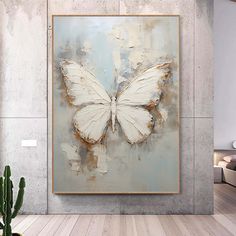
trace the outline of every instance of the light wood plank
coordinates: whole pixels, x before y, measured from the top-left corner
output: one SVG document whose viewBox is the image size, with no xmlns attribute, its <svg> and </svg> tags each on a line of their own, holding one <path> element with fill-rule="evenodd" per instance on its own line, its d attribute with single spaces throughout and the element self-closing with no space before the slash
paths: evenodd
<svg viewBox="0 0 236 236">
<path fill-rule="evenodd" d="M 29 226 L 27 230 L 24 232 L 24 236 L 27 236 L 38 235 L 49 222 L 53 217 L 54 216 L 46 215 L 41 215 L 33 224 Z"/>
<path fill-rule="evenodd" d="M 231 221 L 225 216 L 222 214 L 217 214 L 213 215 L 214 218 L 217 222 L 223 226 L 225 226 L 233 235 L 235 234 L 236 236 L 236 224 L 235 224 Z"/>
<path fill-rule="evenodd" d="M 11 226 L 13 230 L 13 232 L 17 232 L 13 229 L 17 226 L 15 225 L 17 225 L 24 220 L 27 216 L 28 215 L 18 215 L 16 218 L 12 219 Z M 1 236 L 3 232 L 1 231 L 3 230 L 0 230 L 0 234 Z M 1 216 L 0 218 L 1 220 Z"/>
<path fill-rule="evenodd" d="M 202 227 L 203 227 L 205 231 L 209 233 L 211 235 L 216 235 L 233 236 L 224 226 L 220 224 L 211 216 L 199 216 L 198 219 L 197 224 L 198 224 Z"/>
<path fill-rule="evenodd" d="M 198 216 L 190 216 L 184 215 L 182 219 L 182 221 L 185 226 L 189 232 L 191 232 L 190 236 L 200 236 L 198 235 L 205 236 L 209 236 L 209 234 L 202 229 L 202 227 L 197 224 L 196 221 L 198 221 Z"/>
<path fill-rule="evenodd" d="M 110 229 L 111 231 L 110 235 L 113 236 L 118 236 L 122 235 L 120 233 L 120 222 L 121 224 L 120 217 L 122 216 L 116 215 L 112 215 L 111 218 L 111 225 Z"/>
<path fill-rule="evenodd" d="M 39 236 L 53 236 L 62 223 L 65 218 L 65 215 L 55 215 L 48 223 L 39 234 Z"/>
<path fill-rule="evenodd" d="M 71 232 L 70 236 L 85 236 L 88 230 L 88 228 L 90 224 L 92 217 L 91 215 L 80 215 L 78 219 Z"/>
<path fill-rule="evenodd" d="M 227 202 L 227 199 L 221 198 L 223 197 L 215 196 L 215 204 L 222 205 L 223 209 L 225 212 L 226 213 L 233 213 L 233 215 L 236 211 L 236 205 L 232 204 L 231 202 Z"/>
<path fill-rule="evenodd" d="M 128 235 L 136 236 L 138 235 L 135 221 L 135 216 L 131 215 L 126 215 L 128 216 L 122 216 L 121 221 L 120 229 L 121 231 L 121 235 L 130 236 Z"/>
<path fill-rule="evenodd" d="M 225 201 L 220 199 L 216 196 L 215 197 L 215 209 L 216 209 L 223 214 L 231 221 L 235 224 L 236 224 L 236 211 L 235 207 L 231 204 L 226 203 Z"/>
<path fill-rule="evenodd" d="M 236 190 L 235 190 L 236 188 L 232 187 L 233 186 L 226 187 L 226 184 L 216 184 L 214 187 L 214 191 L 217 196 L 219 192 L 220 193 L 223 193 L 225 197 L 226 196 L 227 196 L 235 200 L 236 200 Z"/>
<path fill-rule="evenodd" d="M 173 219 L 180 230 L 181 231 L 181 235 L 186 236 L 192 235 L 191 233 L 187 228 L 183 221 L 183 219 L 184 221 L 183 216 L 179 215 L 175 215 L 171 217 L 173 218 Z"/>
<path fill-rule="evenodd" d="M 103 230 L 105 219 L 105 215 L 94 215 L 91 220 L 89 226 L 88 230 L 86 234 L 86 236 L 102 236 Z"/>
<path fill-rule="evenodd" d="M 105 236 L 120 236 L 120 216 L 118 215 L 107 215 L 105 218 L 104 228 L 103 231 L 102 235 Z M 124 217 L 123 215 L 122 217 Z"/>
<path fill-rule="evenodd" d="M 111 231 L 110 227 L 111 229 L 111 215 L 106 215 L 105 218 L 104 225 L 103 229 L 102 236 L 109 236 Z"/>
<path fill-rule="evenodd" d="M 164 231 L 167 236 L 180 235 L 181 235 L 181 232 L 174 220 L 172 219 L 170 215 L 160 215 L 162 216 L 158 216 L 158 220 L 159 219 L 161 224 L 163 227 Z"/>
<path fill-rule="evenodd" d="M 54 235 L 59 236 L 63 236 L 70 235 L 71 232 L 78 219 L 79 216 L 77 215 L 67 215 L 60 226 L 59 226 L 58 230 L 54 233 Z"/>
<path fill-rule="evenodd" d="M 136 228 L 137 234 L 140 236 L 144 236 L 148 235 L 148 230 L 147 225 L 146 225 L 144 220 L 144 216 L 140 215 L 135 215 L 137 216 L 134 216 Z"/>
<path fill-rule="evenodd" d="M 229 203 L 234 205 L 235 207 L 236 203 L 236 196 L 233 195 L 236 195 L 236 194 L 232 194 L 232 191 L 231 194 L 227 192 L 226 193 L 223 189 L 221 190 L 215 190 L 215 196 L 218 197 L 218 198 L 228 202 Z"/>
<path fill-rule="evenodd" d="M 228 184 L 215 184 L 214 186 L 214 190 L 215 188 L 221 190 L 226 191 L 231 194 L 234 194 L 234 197 L 236 197 L 236 187 L 233 186 Z"/>
<path fill-rule="evenodd" d="M 217 214 L 221 213 L 219 214 L 223 215 L 229 219 L 232 223 L 236 225 L 236 214 L 231 211 L 231 213 L 229 213 L 221 208 L 223 207 L 221 206 L 219 206 L 216 202 L 215 205 L 215 209 L 217 209 L 216 213 L 217 211 Z"/>
<path fill-rule="evenodd" d="M 34 223 L 39 217 L 39 215 L 30 215 L 28 216 L 18 224 L 13 229 L 14 232 L 21 233 L 21 234 L 25 231 L 26 231 L 28 227 Z"/>
<path fill-rule="evenodd" d="M 219 214 L 223 215 L 231 222 L 235 225 L 236 225 L 235 221 L 236 223 L 236 214 L 230 214 L 221 212 L 222 211 L 218 209 L 218 211 L 216 211 L 221 213 Z"/>
<path fill-rule="evenodd" d="M 28 215 L 18 215 L 17 217 L 13 219 L 11 224 L 12 228 L 16 227 L 16 225 L 23 221 L 27 216 Z"/>
<path fill-rule="evenodd" d="M 144 218 L 143 219 L 146 225 L 148 231 L 148 235 L 153 236 L 157 236 L 155 235 L 162 236 L 166 236 L 166 235 L 162 226 L 157 216 L 155 215 L 146 215 L 142 217 Z"/>
</svg>

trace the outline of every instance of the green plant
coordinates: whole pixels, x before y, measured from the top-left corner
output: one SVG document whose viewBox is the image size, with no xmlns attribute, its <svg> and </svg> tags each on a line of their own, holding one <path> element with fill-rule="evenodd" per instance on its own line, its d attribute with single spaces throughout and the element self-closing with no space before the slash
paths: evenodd
<svg viewBox="0 0 236 236">
<path fill-rule="evenodd" d="M 4 177 L 0 177 L 0 215 L 1 213 L 3 219 L 3 223 L 0 222 L 0 227 L 3 231 L 3 236 L 11 236 L 12 234 L 11 223 L 12 219 L 16 217 L 23 203 L 24 190 L 25 186 L 25 180 L 22 176 L 19 183 L 19 190 L 18 192 L 16 201 L 13 210 L 13 184 L 10 178 L 11 175 L 11 171 L 10 166 L 5 166 L 4 175 Z"/>
</svg>

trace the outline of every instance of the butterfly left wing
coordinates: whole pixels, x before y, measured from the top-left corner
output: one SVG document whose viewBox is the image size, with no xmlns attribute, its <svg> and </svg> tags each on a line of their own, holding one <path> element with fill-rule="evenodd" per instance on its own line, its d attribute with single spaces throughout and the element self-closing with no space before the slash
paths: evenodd
<svg viewBox="0 0 236 236">
<path fill-rule="evenodd" d="M 74 126 L 77 132 L 83 140 L 91 144 L 94 144 L 100 142 L 103 138 L 105 134 L 108 123 L 110 119 L 111 113 L 110 105 L 100 104 L 91 104 L 93 105 L 88 105 L 77 111 L 74 116 L 73 120 Z"/>
<path fill-rule="evenodd" d="M 75 113 L 73 120 L 74 126 L 76 131 L 84 141 L 93 144 L 101 141 L 106 131 L 107 126 L 111 116 L 110 107 L 111 100 L 104 88 L 95 77 L 92 73 L 85 69 L 85 67 L 71 60 L 63 60 L 60 64 L 67 93 L 70 103 L 76 106 L 84 106 Z"/>
<path fill-rule="evenodd" d="M 170 77 L 170 63 L 163 63 L 165 64 L 158 65 L 151 68 L 145 71 L 140 75 L 136 77 L 132 80 L 129 83 L 117 96 L 117 104 L 121 105 L 138 106 L 154 106 L 158 104 L 162 92 L 161 89 L 162 84 Z"/>
<path fill-rule="evenodd" d="M 92 73 L 85 69 L 85 67 L 71 60 L 63 60 L 60 64 L 62 73 L 66 88 L 67 93 L 70 103 L 76 106 L 92 104 L 107 104 L 111 102 L 111 100 L 109 96 L 102 85 L 95 77 Z"/>
<path fill-rule="evenodd" d="M 122 105 L 118 105 L 117 108 L 117 119 L 126 137 L 126 138 L 130 144 L 140 143 L 143 141 L 150 135 L 153 128 L 154 123 L 152 115 L 145 109 L 141 107 L 128 106 Z"/>
</svg>

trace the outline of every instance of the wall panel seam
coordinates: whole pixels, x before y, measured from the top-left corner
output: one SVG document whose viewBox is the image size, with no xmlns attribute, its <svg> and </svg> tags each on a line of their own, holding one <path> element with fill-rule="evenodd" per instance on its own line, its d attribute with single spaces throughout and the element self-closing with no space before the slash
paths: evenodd
<svg viewBox="0 0 236 236">
<path fill-rule="evenodd" d="M 214 119 L 214 117 L 212 116 L 207 117 L 203 116 L 205 117 L 197 116 L 193 117 L 189 116 L 180 116 L 180 118 L 184 118 L 195 119 Z"/>
<path fill-rule="evenodd" d="M 193 30 L 193 91 L 192 89 L 193 95 L 193 117 L 194 115 L 193 124 L 193 205 L 192 209 L 193 215 L 195 212 L 195 153 L 196 155 L 195 144 L 196 139 L 195 134 L 195 127 L 196 129 L 195 122 L 195 78 L 196 68 L 195 70 L 196 62 L 196 45 L 195 47 L 196 39 L 196 0 L 194 0 L 194 17 L 193 21 L 194 25 Z"/>
<path fill-rule="evenodd" d="M 2 117 L 0 115 L 0 119 L 47 119 L 47 117 L 13 117 L 15 116 L 8 117 L 4 117 L 6 116 Z"/>
<path fill-rule="evenodd" d="M 46 140 L 47 152 L 47 169 L 46 167 L 47 175 L 47 179 L 46 177 L 47 184 L 46 195 L 47 193 L 46 200 L 47 198 L 46 207 L 46 214 L 48 214 L 48 204 L 49 200 L 48 195 L 49 195 L 48 188 L 49 190 L 48 184 L 49 186 L 48 171 L 49 171 L 48 168 L 49 161 L 48 158 L 49 158 L 48 151 L 48 134 L 49 128 L 48 121 L 49 123 L 48 114 L 48 93 L 48 74 L 48 44 L 49 36 L 48 38 L 49 33 L 48 28 L 49 23 L 48 20 L 49 16 L 48 12 L 49 12 L 48 6 L 49 8 L 48 0 L 46 0 L 46 18 L 47 16 L 46 23 L 46 51 L 47 55 L 46 66 L 46 88 L 47 104 L 46 103 L 47 109 L 47 128 L 46 126 L 47 134 Z"/>
</svg>

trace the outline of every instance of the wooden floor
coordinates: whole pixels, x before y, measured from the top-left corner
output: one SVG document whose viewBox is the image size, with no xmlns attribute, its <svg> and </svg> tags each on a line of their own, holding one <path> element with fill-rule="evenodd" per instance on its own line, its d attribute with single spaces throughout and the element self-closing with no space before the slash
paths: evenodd
<svg viewBox="0 0 236 236">
<path fill-rule="evenodd" d="M 223 236 L 232 235 L 236 235 L 236 188 L 225 184 L 215 185 L 215 214 L 212 216 L 207 216 L 199 215 L 195 216 L 191 215 L 167 215 L 163 216 L 147 215 L 80 215 L 50 215 L 40 216 L 36 215 L 22 216 L 17 217 L 13 222 L 14 232 L 19 232 L 24 234 L 24 236 L 34 236 L 38 235 L 43 236 L 48 236 L 52 235 L 59 236 L 108 236 L 155 236 L 168 235 L 172 236 L 179 235 L 194 235 L 198 236 L 211 235 Z"/>
</svg>

